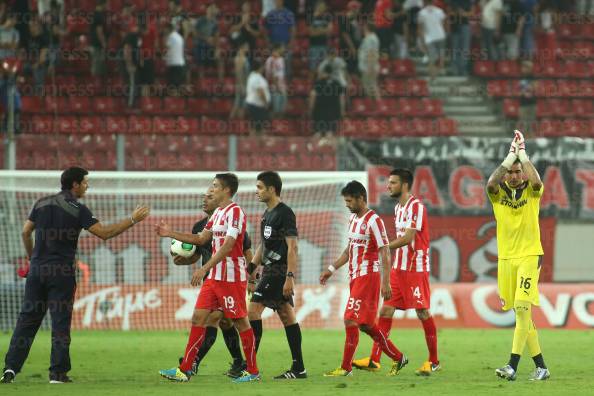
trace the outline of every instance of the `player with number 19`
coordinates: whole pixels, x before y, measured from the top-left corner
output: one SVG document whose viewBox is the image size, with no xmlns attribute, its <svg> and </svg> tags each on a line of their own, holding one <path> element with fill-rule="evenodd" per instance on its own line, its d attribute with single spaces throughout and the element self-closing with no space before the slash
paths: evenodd
<svg viewBox="0 0 594 396">
<path fill-rule="evenodd" d="M 323 286 L 336 270 L 345 264 L 349 263 L 350 289 L 350 294 L 344 316 L 346 335 L 342 365 L 338 368 L 325 374 L 327 377 L 352 376 L 352 360 L 359 341 L 359 330 L 365 332 L 377 342 L 383 352 L 391 358 L 393 362 L 389 375 L 397 375 L 408 362 L 407 357 L 397 349 L 387 336 L 385 331 L 381 329 L 375 324 L 377 314 L 380 292 L 385 300 L 389 300 L 392 295 L 390 283 L 390 253 L 384 224 L 380 217 L 372 210 L 367 207 L 367 194 L 364 186 L 356 181 L 351 181 L 341 191 L 347 207 L 353 214 L 350 218 L 348 233 L 348 245 L 336 262 L 323 272 L 320 277 L 320 282 Z M 380 261 L 383 268 L 383 276 L 380 271 Z"/>
</svg>

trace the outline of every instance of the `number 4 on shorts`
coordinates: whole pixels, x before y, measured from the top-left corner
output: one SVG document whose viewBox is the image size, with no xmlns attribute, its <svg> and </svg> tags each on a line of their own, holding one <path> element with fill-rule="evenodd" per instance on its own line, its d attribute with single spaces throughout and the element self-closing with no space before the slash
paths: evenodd
<svg viewBox="0 0 594 396">
<path fill-rule="evenodd" d="M 413 287 L 411 287 L 411 290 L 413 290 L 413 296 L 414 296 L 419 299 L 421 298 L 421 293 L 419 287 L 420 286 L 418 286 L 413 289 Z"/>
</svg>

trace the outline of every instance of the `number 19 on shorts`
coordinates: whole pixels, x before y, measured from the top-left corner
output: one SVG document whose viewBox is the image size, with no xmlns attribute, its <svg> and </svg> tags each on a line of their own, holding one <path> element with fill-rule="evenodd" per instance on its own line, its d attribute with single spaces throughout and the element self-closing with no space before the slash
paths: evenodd
<svg viewBox="0 0 594 396">
<path fill-rule="evenodd" d="M 224 303 L 225 307 L 225 309 L 233 309 L 235 305 L 235 302 L 233 296 L 223 296 Z"/>
</svg>

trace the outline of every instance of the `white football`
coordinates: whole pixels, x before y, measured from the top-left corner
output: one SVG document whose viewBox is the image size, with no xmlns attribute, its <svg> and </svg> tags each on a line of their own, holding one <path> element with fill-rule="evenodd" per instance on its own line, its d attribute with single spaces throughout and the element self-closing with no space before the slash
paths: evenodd
<svg viewBox="0 0 594 396">
<path fill-rule="evenodd" d="M 196 250 L 196 246 L 192 244 L 179 241 L 175 239 L 171 239 L 171 246 L 170 250 L 172 254 L 178 255 L 185 258 L 189 258 L 194 254 Z"/>
</svg>

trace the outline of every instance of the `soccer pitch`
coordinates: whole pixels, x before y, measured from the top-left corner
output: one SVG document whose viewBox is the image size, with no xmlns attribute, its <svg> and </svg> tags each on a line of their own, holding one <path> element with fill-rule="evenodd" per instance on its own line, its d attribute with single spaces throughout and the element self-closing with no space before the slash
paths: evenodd
<svg viewBox="0 0 594 396">
<path fill-rule="evenodd" d="M 532 359 L 525 357 L 520 363 L 518 379 L 512 383 L 495 377 L 494 369 L 506 363 L 509 355 L 513 330 L 474 330 L 448 329 L 439 331 L 439 349 L 443 370 L 427 378 L 415 376 L 414 371 L 423 362 L 427 354 L 422 330 L 394 330 L 391 339 L 409 356 L 410 364 L 396 377 L 386 377 L 390 362 L 383 356 L 381 373 L 354 371 L 354 376 L 349 378 L 324 378 L 322 373 L 340 366 L 345 332 L 338 330 L 306 330 L 303 334 L 304 357 L 309 376 L 307 380 L 275 381 L 270 378 L 280 373 L 290 366 L 290 355 L 283 330 L 265 331 L 257 361 L 264 379 L 260 383 L 234 384 L 222 374 L 228 367 L 230 359 L 219 331 L 217 341 L 205 359 L 198 375 L 188 383 L 172 383 L 157 375 L 158 369 L 174 367 L 183 352 L 187 338 L 187 332 L 116 332 L 100 331 L 74 332 L 71 351 L 74 369 L 70 373 L 75 383 L 59 385 L 48 385 L 47 370 L 49 363 L 49 332 L 39 332 L 25 367 L 15 383 L 0 385 L 1 395 L 217 395 L 252 395 L 257 396 L 276 395 L 393 395 L 398 393 L 443 395 L 478 394 L 594 395 L 593 361 L 594 347 L 594 331 L 543 330 L 539 332 L 544 355 L 551 372 L 551 379 L 540 383 L 532 383 L 526 379 L 533 368 Z M 371 343 L 368 336 L 362 334 L 356 358 L 369 354 Z M 4 354 L 8 346 L 10 333 L 2 333 L 0 337 L 0 353 Z"/>
</svg>

